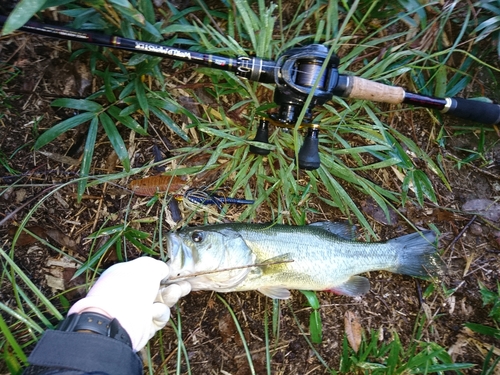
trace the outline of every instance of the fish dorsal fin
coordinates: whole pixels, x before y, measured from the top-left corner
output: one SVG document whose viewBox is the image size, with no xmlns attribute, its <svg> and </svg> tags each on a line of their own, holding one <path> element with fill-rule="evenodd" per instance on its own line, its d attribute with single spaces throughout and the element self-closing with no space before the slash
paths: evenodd
<svg viewBox="0 0 500 375">
<path fill-rule="evenodd" d="M 368 279 L 364 277 L 360 276 L 351 276 L 347 281 L 341 284 L 328 289 L 330 291 L 336 294 L 349 296 L 354 297 L 366 294 L 370 289 L 370 283 Z"/>
<path fill-rule="evenodd" d="M 258 291 L 267 296 L 271 298 L 280 299 L 289 299 L 290 297 L 290 292 L 288 289 L 281 287 L 260 287 L 262 288 L 258 288 Z"/>
<path fill-rule="evenodd" d="M 323 222 L 318 222 L 309 224 L 309 226 L 314 226 L 320 228 L 341 238 L 347 240 L 355 240 L 357 235 L 355 226 L 349 224 L 345 222 L 332 222 L 327 221 Z"/>
</svg>

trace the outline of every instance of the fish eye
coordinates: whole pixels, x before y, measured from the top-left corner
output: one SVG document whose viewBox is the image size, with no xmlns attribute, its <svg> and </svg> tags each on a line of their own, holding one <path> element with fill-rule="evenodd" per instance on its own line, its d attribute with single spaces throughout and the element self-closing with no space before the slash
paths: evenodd
<svg viewBox="0 0 500 375">
<path fill-rule="evenodd" d="M 203 232 L 199 231 L 194 231 L 191 236 L 193 241 L 197 243 L 199 243 L 203 241 L 204 237 Z"/>
</svg>

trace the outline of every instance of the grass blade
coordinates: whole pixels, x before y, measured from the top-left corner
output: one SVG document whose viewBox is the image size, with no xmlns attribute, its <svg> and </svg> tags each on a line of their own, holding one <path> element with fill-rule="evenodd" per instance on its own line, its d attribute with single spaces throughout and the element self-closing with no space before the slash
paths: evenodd
<svg viewBox="0 0 500 375">
<path fill-rule="evenodd" d="M 99 116 L 102 125 L 118 157 L 122 163 L 126 171 L 130 171 L 130 161 L 127 149 L 123 140 L 116 126 L 110 117 L 105 113 L 101 113 Z"/>
<path fill-rule="evenodd" d="M 94 117 L 91 122 L 88 132 L 87 138 L 84 149 L 80 172 L 80 176 L 85 177 L 89 176 L 92 161 L 92 157 L 94 153 L 95 141 L 96 141 L 98 125 L 98 118 Z M 80 203 L 85 190 L 88 180 L 87 178 L 83 178 L 78 181 L 77 188 L 77 199 Z"/>
<path fill-rule="evenodd" d="M 67 131 L 92 119 L 96 117 L 96 114 L 91 112 L 85 112 L 72 117 L 67 119 L 59 123 L 43 133 L 36 141 L 34 147 L 35 149 L 39 149 L 52 141 L 59 136 Z"/>
</svg>

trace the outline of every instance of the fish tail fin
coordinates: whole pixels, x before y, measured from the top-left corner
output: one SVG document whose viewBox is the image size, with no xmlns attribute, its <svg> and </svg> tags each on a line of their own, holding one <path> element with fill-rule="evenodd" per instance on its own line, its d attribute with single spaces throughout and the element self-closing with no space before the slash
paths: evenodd
<svg viewBox="0 0 500 375">
<path fill-rule="evenodd" d="M 405 235 L 388 241 L 389 244 L 396 248 L 398 256 L 398 261 L 396 266 L 389 271 L 396 273 L 419 277 L 438 276 L 444 274 L 445 267 L 437 252 L 437 246 L 435 245 L 436 235 L 430 230 Z"/>
</svg>

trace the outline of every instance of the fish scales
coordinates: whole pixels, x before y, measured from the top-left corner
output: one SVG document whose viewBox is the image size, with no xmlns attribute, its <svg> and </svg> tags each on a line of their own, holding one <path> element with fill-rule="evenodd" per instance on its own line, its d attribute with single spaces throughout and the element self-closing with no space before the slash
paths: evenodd
<svg viewBox="0 0 500 375">
<path fill-rule="evenodd" d="M 350 227 L 339 223 L 323 222 L 305 226 L 272 225 L 233 223 L 187 228 L 167 236 L 167 244 L 173 277 L 183 277 L 192 284 L 194 290 L 214 290 L 222 292 L 257 290 L 273 298 L 289 298 L 289 289 L 327 290 L 340 294 L 355 296 L 365 294 L 369 289 L 369 281 L 365 278 L 357 275 L 368 271 L 383 270 L 415 276 L 423 276 L 440 273 L 441 267 L 434 244 L 435 235 L 430 231 L 403 236 L 386 242 L 368 243 L 354 241 L 349 231 Z"/>
<path fill-rule="evenodd" d="M 327 276 L 338 284 L 345 280 L 354 273 L 363 273 L 374 268 L 383 269 L 391 268 L 396 260 L 396 252 L 392 249 L 385 245 L 377 244 L 372 247 L 368 248 L 366 243 L 359 243 L 345 240 L 341 242 L 337 236 L 318 228 L 279 226 L 266 230 L 265 234 L 244 229 L 238 230 L 249 247 L 256 254 L 256 263 L 263 263 L 270 259 L 288 255 L 293 262 L 279 264 L 267 267 L 258 280 L 251 280 L 254 284 L 265 282 L 264 277 L 271 277 L 275 280 L 286 279 L 293 289 L 301 288 L 306 282 L 319 288 L 324 287 L 324 280 Z M 251 281 L 247 280 L 237 289 L 251 288 Z M 276 272 L 277 268 L 292 275 L 286 275 Z M 286 234 L 286 239 L 278 237 L 278 233 Z"/>
</svg>

